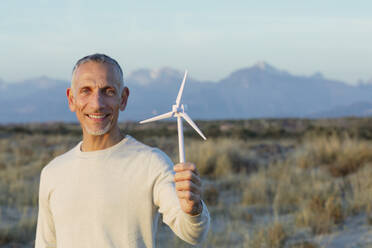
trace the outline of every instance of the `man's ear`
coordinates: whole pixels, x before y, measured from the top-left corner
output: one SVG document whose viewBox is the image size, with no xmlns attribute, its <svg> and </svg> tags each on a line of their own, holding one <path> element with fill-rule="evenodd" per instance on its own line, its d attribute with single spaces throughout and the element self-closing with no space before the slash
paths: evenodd
<svg viewBox="0 0 372 248">
<path fill-rule="evenodd" d="M 124 87 L 123 91 L 122 92 L 120 106 L 120 110 L 123 111 L 125 110 L 127 103 L 129 95 L 129 91 L 128 87 Z"/>
<path fill-rule="evenodd" d="M 75 100 L 72 90 L 72 88 L 68 88 L 66 92 L 67 97 L 69 106 L 71 112 L 75 112 L 76 109 L 75 104 Z"/>
</svg>

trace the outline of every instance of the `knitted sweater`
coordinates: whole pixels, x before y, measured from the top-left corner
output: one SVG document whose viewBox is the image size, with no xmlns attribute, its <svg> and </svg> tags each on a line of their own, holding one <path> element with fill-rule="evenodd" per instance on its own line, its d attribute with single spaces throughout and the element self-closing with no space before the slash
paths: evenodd
<svg viewBox="0 0 372 248">
<path fill-rule="evenodd" d="M 52 247 L 65 248 L 107 248 L 156 247 L 155 239 L 159 214 L 163 213 L 163 221 L 182 239 L 192 244 L 200 242 L 205 238 L 209 228 L 210 218 L 207 208 L 203 202 L 203 212 L 196 216 L 190 216 L 182 211 L 175 190 L 173 179 L 174 174 L 172 161 L 159 149 L 149 147 L 139 142 L 127 135 L 122 141 L 106 149 L 89 152 L 81 152 L 80 147 L 82 142 L 66 153 L 53 159 L 41 172 L 39 194 L 39 207 L 35 247 L 40 248 Z"/>
</svg>

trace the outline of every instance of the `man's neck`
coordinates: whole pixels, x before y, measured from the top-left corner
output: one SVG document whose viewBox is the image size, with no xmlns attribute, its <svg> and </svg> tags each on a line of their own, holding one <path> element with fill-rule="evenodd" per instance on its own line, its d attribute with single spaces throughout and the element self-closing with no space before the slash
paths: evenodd
<svg viewBox="0 0 372 248">
<path fill-rule="evenodd" d="M 101 150 L 108 148 L 120 142 L 124 137 L 124 135 L 119 131 L 121 130 L 117 127 L 105 134 L 96 136 L 94 135 L 87 134 L 86 132 L 83 132 L 83 141 L 80 149 L 84 152 L 94 151 Z"/>
</svg>

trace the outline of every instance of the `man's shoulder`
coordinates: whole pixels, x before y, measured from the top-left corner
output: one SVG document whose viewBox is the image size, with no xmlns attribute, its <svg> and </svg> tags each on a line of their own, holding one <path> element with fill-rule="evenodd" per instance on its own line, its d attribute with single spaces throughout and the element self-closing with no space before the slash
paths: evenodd
<svg viewBox="0 0 372 248">
<path fill-rule="evenodd" d="M 125 145 L 123 146 L 123 150 L 129 153 L 137 154 L 147 156 L 153 156 L 153 154 L 159 153 L 163 153 L 159 148 L 153 147 L 148 145 L 141 142 L 129 135 L 127 135 Z"/>
<path fill-rule="evenodd" d="M 126 135 L 126 140 L 124 149 L 131 152 L 140 153 L 146 154 L 151 153 L 152 147 L 141 142 L 129 135 Z"/>
<path fill-rule="evenodd" d="M 128 136 L 127 146 L 126 148 L 131 152 L 135 153 L 139 156 L 143 157 L 145 160 L 145 158 L 150 161 L 150 164 L 156 166 L 156 165 L 160 166 L 165 165 L 171 165 L 173 164 L 171 160 L 167 154 L 160 149 L 159 148 L 150 146 L 143 143 L 130 136 Z"/>
<path fill-rule="evenodd" d="M 47 171 L 52 171 L 61 169 L 64 165 L 66 165 L 71 164 L 74 159 L 76 159 L 76 156 L 73 155 L 75 154 L 74 152 L 77 146 L 74 147 L 66 152 L 54 158 L 42 169 L 42 173 L 47 173 Z"/>
</svg>

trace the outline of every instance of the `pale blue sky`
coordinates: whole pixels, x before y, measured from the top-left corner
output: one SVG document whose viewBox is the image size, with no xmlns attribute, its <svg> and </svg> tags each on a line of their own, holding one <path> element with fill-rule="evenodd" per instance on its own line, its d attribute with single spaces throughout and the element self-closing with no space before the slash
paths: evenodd
<svg viewBox="0 0 372 248">
<path fill-rule="evenodd" d="M 326 77 L 354 83 L 360 80 L 372 80 L 372 1 L 327 1 L 323 0 L 303 1 L 296 0 L 268 1 L 128 1 L 88 1 L 76 0 L 58 1 L 36 0 L 31 1 L 1 0 L 0 5 L 0 78 L 6 82 L 17 81 L 42 75 L 54 78 L 68 80 L 74 63 L 81 57 L 96 52 L 103 52 L 115 58 L 123 66 L 125 74 L 139 68 L 147 68 L 154 69 L 169 66 L 182 71 L 187 68 L 192 77 L 203 80 L 217 80 L 223 78 L 236 69 L 253 65 L 258 61 L 265 61 L 278 68 L 300 75 L 310 75 L 320 70 Z"/>
</svg>

